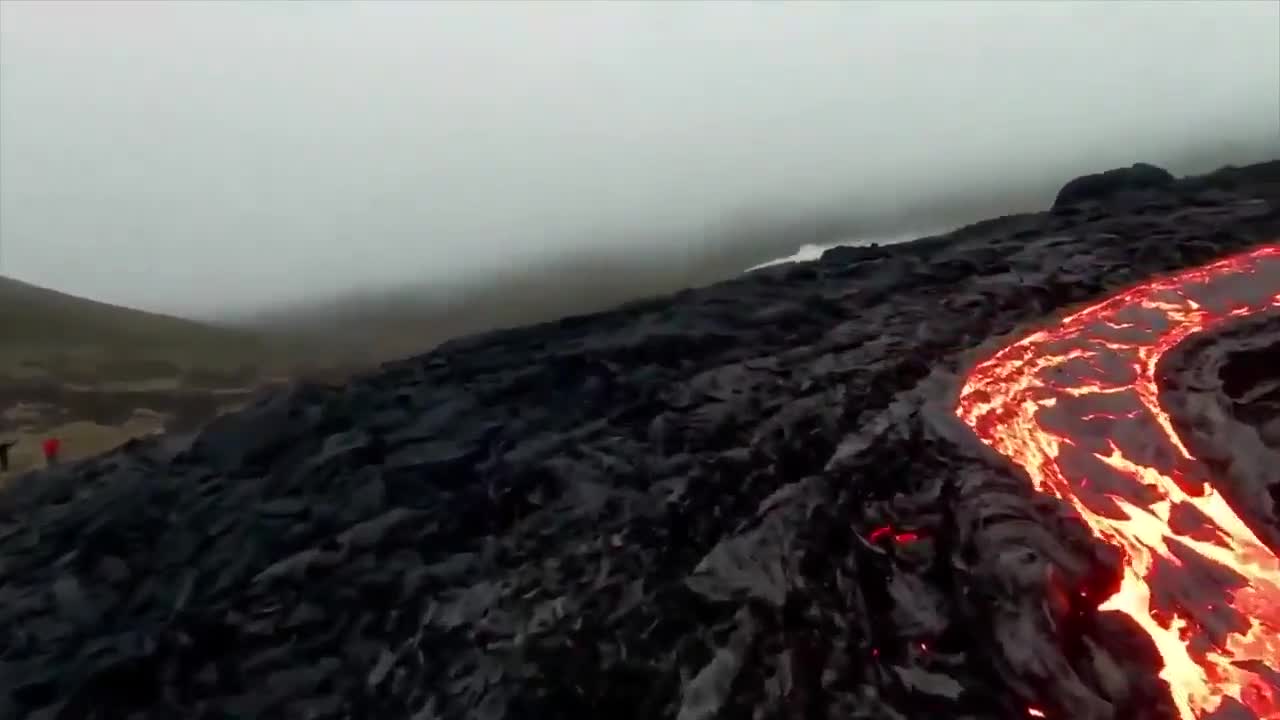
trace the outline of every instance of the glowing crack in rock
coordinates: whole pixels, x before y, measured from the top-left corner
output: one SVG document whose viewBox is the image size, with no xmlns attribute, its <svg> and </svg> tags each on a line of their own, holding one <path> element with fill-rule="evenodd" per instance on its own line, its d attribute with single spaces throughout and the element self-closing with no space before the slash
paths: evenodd
<svg viewBox="0 0 1280 720">
<path fill-rule="evenodd" d="M 1121 587 L 1099 607 L 1128 615 L 1150 636 L 1164 662 L 1159 676 L 1167 683 L 1181 719 L 1206 718 L 1224 704 L 1247 707 L 1258 719 L 1280 719 L 1280 560 L 1228 504 L 1203 465 L 1186 449 L 1159 403 L 1155 373 L 1160 358 L 1186 338 L 1236 318 L 1280 307 L 1280 245 L 1269 245 L 1192 270 L 1146 282 L 1075 313 L 1008 346 L 973 368 L 964 386 L 955 412 L 985 444 L 1024 467 L 1037 489 L 1070 504 L 1098 538 L 1122 550 L 1124 563 Z"/>
</svg>

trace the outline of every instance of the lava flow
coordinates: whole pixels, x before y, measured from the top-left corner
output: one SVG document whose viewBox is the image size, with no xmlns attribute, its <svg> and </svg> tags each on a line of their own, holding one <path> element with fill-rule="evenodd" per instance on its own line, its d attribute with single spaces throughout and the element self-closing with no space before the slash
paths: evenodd
<svg viewBox="0 0 1280 720">
<path fill-rule="evenodd" d="M 1280 560 L 1216 491 L 1206 469 L 1184 446 L 1159 402 L 1155 372 L 1160 357 L 1185 339 L 1231 319 L 1280 307 L 1280 245 L 1270 245 L 1169 277 L 1149 281 L 1075 313 L 1050 328 L 1029 335 L 974 367 L 963 388 L 956 413 L 987 445 L 1024 467 L 1038 489 L 1071 504 L 1097 537 L 1121 550 L 1125 560 L 1119 589 L 1099 609 L 1126 613 L 1151 637 L 1164 662 L 1159 676 L 1167 682 L 1181 719 L 1205 718 L 1224 705 L 1247 708 L 1264 720 L 1280 717 Z"/>
</svg>

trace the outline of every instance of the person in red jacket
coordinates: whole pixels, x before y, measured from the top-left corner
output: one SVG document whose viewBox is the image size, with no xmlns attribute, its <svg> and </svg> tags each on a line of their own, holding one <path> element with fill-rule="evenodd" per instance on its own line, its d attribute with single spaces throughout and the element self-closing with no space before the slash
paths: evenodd
<svg viewBox="0 0 1280 720">
<path fill-rule="evenodd" d="M 47 465 L 51 466 L 57 463 L 60 446 L 60 442 L 58 438 L 54 437 L 49 437 L 44 440 L 42 444 L 42 449 Z"/>
</svg>

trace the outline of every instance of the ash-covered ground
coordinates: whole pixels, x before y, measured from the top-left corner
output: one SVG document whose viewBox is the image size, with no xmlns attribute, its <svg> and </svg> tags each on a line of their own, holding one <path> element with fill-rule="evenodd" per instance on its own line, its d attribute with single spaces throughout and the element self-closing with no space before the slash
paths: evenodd
<svg viewBox="0 0 1280 720">
<path fill-rule="evenodd" d="M 217 421 L 193 439 L 141 440 L 103 457 L 16 479 L 0 498 L 0 718 L 313 718 L 714 720 L 784 718 L 1163 718 L 1172 713 L 1149 640 L 1116 616 L 1095 610 L 1116 582 L 1117 559 L 1066 510 L 970 436 L 951 412 L 965 369 L 1012 333 L 1137 281 L 1280 238 L 1280 161 L 1172 183 L 1146 169 L 1072 181 L 1051 212 L 995 219 L 946 235 L 897 246 L 831 249 L 817 262 L 767 267 L 726 283 L 585 317 L 469 338 L 334 387 L 301 385 Z M 1251 375 L 1198 405 L 1273 432 L 1274 381 Z M 1244 471 L 1228 473 L 1255 524 L 1267 523 L 1276 489 Z M 1187 353 L 1186 374 L 1231 365 L 1236 378 L 1250 361 Z"/>
</svg>

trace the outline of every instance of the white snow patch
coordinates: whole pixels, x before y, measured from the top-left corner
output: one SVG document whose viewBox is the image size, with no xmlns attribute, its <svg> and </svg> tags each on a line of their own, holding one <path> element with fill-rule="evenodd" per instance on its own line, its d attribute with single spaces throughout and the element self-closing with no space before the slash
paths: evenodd
<svg viewBox="0 0 1280 720">
<path fill-rule="evenodd" d="M 804 244 L 795 254 L 765 262 L 748 268 L 746 272 L 786 263 L 818 260 L 825 251 L 837 247 L 864 247 L 877 244 L 882 245 L 902 243 L 928 236 L 930 233 L 914 233 L 909 235 L 902 235 L 885 238 L 872 238 L 864 239 L 852 238 L 848 240 L 826 245 Z"/>
</svg>

